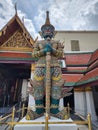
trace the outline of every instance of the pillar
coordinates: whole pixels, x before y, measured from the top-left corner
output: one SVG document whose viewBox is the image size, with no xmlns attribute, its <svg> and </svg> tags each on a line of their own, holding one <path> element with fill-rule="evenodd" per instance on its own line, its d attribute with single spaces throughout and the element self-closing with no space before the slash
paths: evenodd
<svg viewBox="0 0 98 130">
<path fill-rule="evenodd" d="M 33 107 L 34 109 L 35 103 L 34 97 L 30 94 L 29 95 L 29 100 L 28 105 L 29 107 Z M 34 69 L 35 71 L 35 64 L 31 64 L 31 74 L 30 79 L 33 79 Z M 28 82 L 28 87 L 31 87 L 30 82 Z"/>
<path fill-rule="evenodd" d="M 35 63 L 33 64 L 31 64 L 31 74 L 30 78 L 33 79 L 33 76 L 35 68 Z"/>
<path fill-rule="evenodd" d="M 21 99 L 22 97 L 22 101 L 25 101 L 27 97 L 27 91 L 28 83 L 27 79 L 23 79 L 22 88 L 22 92 L 21 90 L 22 95 Z"/>
<path fill-rule="evenodd" d="M 92 88 L 90 87 L 86 87 L 85 89 L 86 95 L 87 109 L 87 113 L 90 113 L 91 115 L 91 117 L 92 121 L 96 121 L 97 120 L 97 116 L 96 115 L 94 102 Z"/>
<path fill-rule="evenodd" d="M 82 88 L 74 88 L 74 100 L 75 108 L 75 112 L 85 117 L 87 112 L 85 111 L 87 111 L 86 108 L 86 98 L 85 91 L 84 87 L 80 87 Z"/>
</svg>

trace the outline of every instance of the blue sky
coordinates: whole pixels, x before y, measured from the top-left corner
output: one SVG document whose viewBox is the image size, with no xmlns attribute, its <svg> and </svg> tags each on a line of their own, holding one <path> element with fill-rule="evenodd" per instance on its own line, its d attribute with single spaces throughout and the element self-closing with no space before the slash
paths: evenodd
<svg viewBox="0 0 98 130">
<path fill-rule="evenodd" d="M 98 0 L 0 0 L 0 30 L 15 14 L 14 4 L 17 3 L 17 8 L 18 14 L 21 20 L 23 16 L 24 18 L 24 23 L 28 31 L 29 31 L 33 38 L 37 38 L 35 37 L 38 36 L 38 32 L 39 32 L 41 27 L 45 22 L 46 11 L 48 10 L 50 13 L 50 18 L 51 24 L 53 24 L 54 25 L 56 30 L 98 30 Z"/>
</svg>

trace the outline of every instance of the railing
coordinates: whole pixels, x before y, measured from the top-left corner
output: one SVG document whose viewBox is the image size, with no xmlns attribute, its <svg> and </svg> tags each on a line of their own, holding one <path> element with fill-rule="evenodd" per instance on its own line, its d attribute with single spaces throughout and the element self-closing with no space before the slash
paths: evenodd
<svg viewBox="0 0 98 130">
<path fill-rule="evenodd" d="M 87 119 L 82 121 L 72 121 L 74 122 L 69 121 L 65 122 L 67 121 L 60 122 L 56 121 L 58 122 L 50 122 L 49 120 L 49 116 L 46 112 L 45 117 L 45 121 L 43 122 L 44 121 L 36 122 L 17 122 L 13 119 L 15 119 L 15 114 L 21 112 L 21 120 L 24 116 L 24 111 L 28 109 L 29 108 L 25 107 L 24 103 L 21 109 L 20 107 L 20 109 L 16 111 L 14 106 L 12 112 L 12 113 L 4 117 L 0 118 L 0 124 L 3 125 L 9 125 L 10 127 L 10 129 L 8 130 L 13 130 L 14 126 L 19 124 L 23 125 L 26 124 L 30 125 L 31 124 L 45 124 L 45 130 L 49 130 L 49 124 L 75 124 L 80 125 L 78 124 L 83 125 L 88 125 L 88 130 L 92 130 L 91 115 L 89 114 L 87 115 Z M 9 122 L 2 122 L 6 119 L 8 118 L 11 118 L 11 121 Z M 69 105 L 67 109 L 68 111 L 68 115 L 69 117 L 67 118 L 70 118 L 70 112 Z"/>
</svg>

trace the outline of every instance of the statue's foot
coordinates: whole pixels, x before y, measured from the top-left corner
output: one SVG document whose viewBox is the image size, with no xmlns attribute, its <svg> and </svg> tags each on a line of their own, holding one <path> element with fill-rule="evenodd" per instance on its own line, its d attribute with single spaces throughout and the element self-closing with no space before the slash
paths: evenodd
<svg viewBox="0 0 98 130">
<path fill-rule="evenodd" d="M 69 118 L 68 115 L 67 111 L 64 109 L 55 114 L 51 112 L 50 115 L 54 117 L 56 117 L 63 120 L 65 119 L 65 120 Z"/>
<path fill-rule="evenodd" d="M 44 115 L 44 113 L 37 114 L 35 111 L 29 110 L 28 111 L 26 117 L 27 120 L 33 120 L 38 118 Z"/>
</svg>

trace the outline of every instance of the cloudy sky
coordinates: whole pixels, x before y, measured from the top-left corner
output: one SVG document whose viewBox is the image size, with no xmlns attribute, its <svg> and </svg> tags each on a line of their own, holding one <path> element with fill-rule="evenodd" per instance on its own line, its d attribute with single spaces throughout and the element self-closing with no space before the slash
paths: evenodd
<svg viewBox="0 0 98 130">
<path fill-rule="evenodd" d="M 51 24 L 53 24 L 54 25 L 56 30 L 98 30 L 98 0 L 0 0 L 0 30 L 15 14 L 15 10 L 14 6 L 16 2 L 17 4 L 17 8 L 18 14 L 21 20 L 24 16 L 24 23 L 28 31 L 29 31 L 33 38 L 37 38 L 35 37 L 38 36 L 38 32 L 40 31 L 40 28 L 45 22 L 46 11 L 48 10 L 50 13 L 50 18 Z"/>
</svg>

